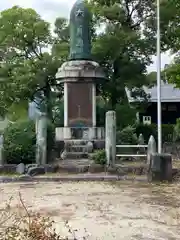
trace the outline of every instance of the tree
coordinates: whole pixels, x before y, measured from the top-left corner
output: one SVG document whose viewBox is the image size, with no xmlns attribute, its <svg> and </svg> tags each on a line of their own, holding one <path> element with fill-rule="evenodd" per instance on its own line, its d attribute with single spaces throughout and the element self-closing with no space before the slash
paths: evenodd
<svg viewBox="0 0 180 240">
<path fill-rule="evenodd" d="M 160 3 L 160 20 L 161 40 L 161 47 L 162 51 L 172 50 L 174 54 L 175 53 L 178 52 L 180 48 L 180 43 L 179 38 L 180 40 L 179 24 L 180 8 L 180 4 L 179 0 L 161 0 Z M 145 24 L 144 34 L 145 36 L 149 36 L 149 38 L 156 40 L 157 24 L 156 12 L 155 10 L 151 17 L 146 19 Z"/>
<path fill-rule="evenodd" d="M 169 82 L 174 84 L 178 87 L 180 87 L 179 81 L 180 65 L 180 57 L 179 53 L 180 45 L 180 33 L 179 29 L 180 29 L 179 23 L 180 9 L 180 1 L 178 0 L 161 0 L 160 3 L 160 19 L 161 41 L 161 49 L 162 51 L 166 51 L 170 50 L 171 54 L 175 54 L 175 58 L 173 62 L 162 72 L 162 77 L 165 77 Z M 151 18 L 147 19 L 145 23 L 146 23 L 146 27 L 144 33 L 147 36 L 155 40 L 156 36 L 156 24 L 157 26 L 155 11 L 154 13 L 154 17 L 152 14 Z"/>
<path fill-rule="evenodd" d="M 166 75 L 169 82 L 173 84 L 176 84 L 174 85 L 178 88 L 180 88 L 180 56 L 177 55 L 174 59 L 174 62 L 173 60 L 172 64 L 169 65 L 167 69 L 164 70 L 166 71 L 164 71 Z"/>
<path fill-rule="evenodd" d="M 103 84 L 99 85 L 99 90 L 106 100 L 108 98 L 112 109 L 115 109 L 118 103 L 124 104 L 127 103 L 127 99 L 125 91 L 125 87 L 127 87 L 131 90 L 135 87 L 141 88 L 144 85 L 148 84 L 146 74 L 146 68 L 151 62 L 151 56 L 155 50 L 154 43 L 147 37 L 142 37 L 142 25 L 147 18 L 151 17 L 154 13 L 154 4 L 152 0 L 141 0 L 137 1 L 131 0 L 126 0 L 122 1 L 116 0 L 111 1 L 109 0 L 90 0 L 90 7 L 94 13 L 94 17 L 98 26 L 103 26 L 104 30 L 98 36 L 94 42 L 93 47 L 94 58 L 103 66 L 108 77 L 107 81 Z"/>
<path fill-rule="evenodd" d="M 66 31 L 67 23 L 64 18 L 58 21 L 55 30 L 58 34 L 58 38 L 62 33 L 62 37 L 58 42 L 56 37 L 52 37 L 50 26 L 50 24 L 45 21 L 32 9 L 25 9 L 15 6 L 10 9 L 1 12 L 0 19 L 0 50 L 1 54 L 0 83 L 0 103 L 4 103 L 2 105 L 1 113 L 5 114 L 11 106 L 13 104 L 20 104 L 25 101 L 34 100 L 36 95 L 40 96 L 46 107 L 47 112 L 50 119 L 52 118 L 51 94 L 52 88 L 58 86 L 55 77 L 57 70 L 67 56 L 67 51 L 64 47 L 66 43 L 64 40 L 63 35 Z M 57 53 L 57 45 L 59 50 Z"/>
<path fill-rule="evenodd" d="M 165 47 L 162 49 L 168 50 L 170 49 L 173 53 L 177 53 L 179 51 L 180 47 L 180 33 L 179 28 L 180 28 L 179 24 L 180 8 L 180 1 L 178 0 L 163 0 L 161 4 L 161 37 L 162 45 Z"/>
<path fill-rule="evenodd" d="M 13 107 L 18 105 L 22 109 L 25 103 L 27 107 L 29 101 L 36 101 L 37 96 L 40 100 L 40 106 L 41 110 L 46 111 L 48 117 L 51 123 L 52 122 L 53 114 L 52 98 L 53 94 L 52 89 L 56 92 L 60 90 L 59 97 L 62 95 L 62 89 L 58 84 L 55 77 L 58 69 L 61 65 L 63 61 L 67 58 L 68 52 L 67 44 L 65 34 L 68 27 L 66 19 L 60 19 L 56 21 L 55 30 L 56 35 L 52 37 L 50 24 L 42 19 L 33 9 L 25 9 L 15 6 L 0 13 L 0 49 L 1 55 L 0 80 L 0 114 L 6 116 L 10 113 L 12 117 L 14 111 L 16 111 L 15 115 L 17 116 L 17 110 Z M 47 158 L 50 159 L 53 145 L 54 138 L 52 134 L 53 129 L 48 126 L 47 139 Z"/>
</svg>

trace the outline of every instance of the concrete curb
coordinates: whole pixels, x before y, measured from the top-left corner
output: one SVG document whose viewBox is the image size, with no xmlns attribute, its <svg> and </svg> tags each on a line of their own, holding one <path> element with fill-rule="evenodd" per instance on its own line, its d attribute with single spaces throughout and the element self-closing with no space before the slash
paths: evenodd
<svg viewBox="0 0 180 240">
<path fill-rule="evenodd" d="M 110 182 L 115 181 L 121 181 L 125 180 L 134 181 L 138 181 L 147 182 L 147 179 L 145 178 L 135 177 L 137 178 L 126 176 L 117 176 L 113 175 L 101 176 L 95 175 L 97 176 L 69 176 L 51 177 L 32 177 L 28 176 L 12 177 L 0 177 L 0 183 L 20 182 L 65 182 L 90 181 L 106 181 Z"/>
</svg>

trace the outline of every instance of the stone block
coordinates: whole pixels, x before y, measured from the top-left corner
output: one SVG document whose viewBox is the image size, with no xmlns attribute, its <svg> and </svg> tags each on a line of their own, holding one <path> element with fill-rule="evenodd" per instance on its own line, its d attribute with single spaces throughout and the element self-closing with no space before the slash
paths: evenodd
<svg viewBox="0 0 180 240">
<path fill-rule="evenodd" d="M 34 176 L 41 175 L 45 174 L 45 168 L 43 166 L 40 166 L 36 167 L 30 167 L 28 170 L 27 174 L 31 176 Z"/>
<path fill-rule="evenodd" d="M 105 170 L 105 166 L 98 164 L 94 164 L 94 163 L 90 165 L 89 168 L 89 172 L 92 173 L 98 173 L 106 171 Z"/>
<path fill-rule="evenodd" d="M 105 149 L 105 141 L 103 140 L 98 140 L 94 141 L 94 150 Z"/>
<path fill-rule="evenodd" d="M 148 179 L 150 182 L 157 181 L 172 181 L 172 156 L 169 154 L 161 153 L 163 154 L 153 153 L 152 153 L 150 157 L 150 162 L 148 168 Z"/>
<path fill-rule="evenodd" d="M 118 167 L 117 170 L 117 174 L 118 176 L 122 176 L 126 175 L 126 172 L 120 167 Z"/>
<path fill-rule="evenodd" d="M 93 151 L 93 143 L 89 141 L 86 146 L 87 150 L 88 153 L 92 153 Z"/>
<path fill-rule="evenodd" d="M 110 167 L 107 167 L 106 171 L 111 174 L 113 174 L 117 175 L 117 168 L 115 167 L 108 166 Z"/>
<path fill-rule="evenodd" d="M 17 165 L 15 164 L 5 164 L 1 166 L 0 167 L 0 173 L 4 173 L 11 174 L 16 173 L 16 171 Z"/>
<path fill-rule="evenodd" d="M 48 173 L 54 173 L 58 172 L 59 166 L 58 165 L 54 165 L 46 164 L 45 166 L 44 164 L 45 172 Z"/>
<path fill-rule="evenodd" d="M 20 174 L 24 174 L 25 172 L 25 165 L 22 163 L 21 163 L 17 165 L 16 169 L 16 173 Z"/>
<path fill-rule="evenodd" d="M 63 173 L 68 173 L 75 174 L 84 173 L 88 172 L 89 167 L 88 165 L 84 166 L 86 165 L 78 165 L 80 166 L 72 165 L 62 165 L 60 166 L 59 167 L 58 172 Z"/>
</svg>

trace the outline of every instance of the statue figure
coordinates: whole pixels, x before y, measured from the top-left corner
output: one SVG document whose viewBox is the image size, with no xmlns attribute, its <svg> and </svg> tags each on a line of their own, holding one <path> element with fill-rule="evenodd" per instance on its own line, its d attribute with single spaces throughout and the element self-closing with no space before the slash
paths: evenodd
<svg viewBox="0 0 180 240">
<path fill-rule="evenodd" d="M 74 5 L 71 11 L 70 18 L 70 60 L 91 60 L 91 21 L 92 19 L 91 14 L 88 9 L 84 1 L 82 0 L 77 0 L 77 1 Z"/>
</svg>

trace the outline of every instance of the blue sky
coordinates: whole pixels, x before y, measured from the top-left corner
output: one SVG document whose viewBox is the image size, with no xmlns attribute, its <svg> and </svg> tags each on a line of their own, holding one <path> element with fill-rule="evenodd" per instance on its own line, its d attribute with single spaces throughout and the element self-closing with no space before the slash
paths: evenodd
<svg viewBox="0 0 180 240">
<path fill-rule="evenodd" d="M 0 7 L 0 11 L 11 7 L 14 5 L 18 5 L 22 7 L 28 7 L 33 8 L 46 20 L 52 23 L 53 25 L 53 23 L 57 17 L 61 16 L 62 17 L 68 17 L 69 15 L 70 10 L 75 0 L 1 0 Z M 163 69 L 165 64 L 169 64 L 172 59 L 173 58 L 168 55 L 170 54 L 162 54 L 162 67 Z M 149 72 L 153 71 L 156 71 L 156 56 L 154 56 L 153 59 L 154 63 L 150 66 L 149 65 L 148 70 Z"/>
</svg>

